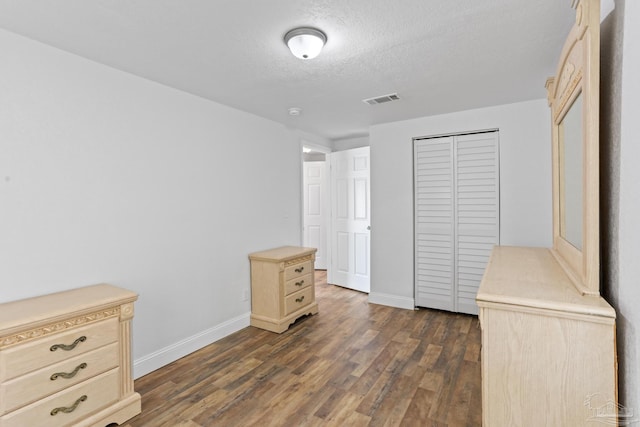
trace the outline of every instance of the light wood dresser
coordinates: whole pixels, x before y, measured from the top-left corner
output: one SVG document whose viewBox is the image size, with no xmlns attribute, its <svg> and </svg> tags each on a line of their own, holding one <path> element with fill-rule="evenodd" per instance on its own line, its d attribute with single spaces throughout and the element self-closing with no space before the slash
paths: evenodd
<svg viewBox="0 0 640 427">
<path fill-rule="evenodd" d="M 318 307 L 315 299 L 314 266 L 316 248 L 285 246 L 269 250 L 250 254 L 251 270 L 251 325 L 274 332 L 281 333 L 288 329 L 295 320 L 304 315 L 318 313 Z"/>
<path fill-rule="evenodd" d="M 617 368 L 615 349 L 615 311 L 602 297 L 580 294 L 547 248 L 495 247 L 493 251 L 477 296 L 482 334 L 482 376 L 483 426 L 580 426 L 613 424 L 616 418 Z"/>
<path fill-rule="evenodd" d="M 92 426 L 103 427 L 113 423 L 121 424 L 141 412 L 140 395 L 133 390 L 131 351 L 131 322 L 134 312 L 135 293 L 111 285 L 101 284 L 18 301 L 0 304 L 0 427 L 23 427 Z"/>
</svg>

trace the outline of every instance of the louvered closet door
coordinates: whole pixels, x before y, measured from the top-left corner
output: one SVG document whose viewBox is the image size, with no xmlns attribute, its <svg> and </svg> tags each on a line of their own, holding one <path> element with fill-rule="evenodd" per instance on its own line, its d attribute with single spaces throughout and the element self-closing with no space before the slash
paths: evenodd
<svg viewBox="0 0 640 427">
<path fill-rule="evenodd" d="M 456 280 L 456 311 L 465 313 L 478 314 L 478 309 L 475 298 L 493 246 L 499 243 L 499 173 L 498 132 L 493 132 L 460 136 L 456 136 L 456 161 L 455 165 L 457 194 L 456 201 Z"/>
<path fill-rule="evenodd" d="M 474 314 L 478 313 L 475 297 L 492 248 L 499 240 L 499 191 L 498 136 L 497 131 L 451 137 L 417 140 L 414 147 L 415 195 L 415 255 L 416 305 L 427 307 Z"/>
<path fill-rule="evenodd" d="M 452 311 L 455 309 L 454 277 L 455 266 L 454 225 L 454 208 L 453 137 L 416 141 L 414 147 L 414 158 L 415 252 L 416 305 Z"/>
</svg>

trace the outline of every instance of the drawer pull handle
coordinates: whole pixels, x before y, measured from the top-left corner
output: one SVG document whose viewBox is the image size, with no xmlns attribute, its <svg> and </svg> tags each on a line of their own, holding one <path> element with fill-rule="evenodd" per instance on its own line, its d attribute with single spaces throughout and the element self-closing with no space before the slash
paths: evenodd
<svg viewBox="0 0 640 427">
<path fill-rule="evenodd" d="M 50 378 L 53 381 L 60 377 L 67 379 L 73 378 L 81 369 L 85 369 L 88 365 L 86 363 L 82 363 L 76 367 L 73 371 L 69 373 L 61 372 L 52 374 Z"/>
<path fill-rule="evenodd" d="M 300 273 L 304 270 L 304 266 L 297 268 L 294 270 L 296 273 Z"/>
<path fill-rule="evenodd" d="M 296 281 L 295 286 L 302 286 L 304 284 L 304 280 L 303 280 L 299 282 L 297 282 Z"/>
<path fill-rule="evenodd" d="M 71 344 L 70 345 L 60 344 L 56 344 L 50 347 L 50 351 L 55 351 L 59 348 L 63 350 L 68 351 L 72 350 L 81 342 L 83 342 L 87 340 L 86 336 L 82 336 L 77 339 Z"/>
<path fill-rule="evenodd" d="M 66 413 L 70 413 L 74 411 L 79 405 L 82 402 L 87 400 L 87 396 L 83 394 L 79 399 L 78 398 L 72 406 L 68 407 L 61 407 L 55 408 L 50 412 L 51 416 L 55 416 L 57 414 L 61 412 Z"/>
<path fill-rule="evenodd" d="M 304 296 L 299 297 L 301 298 L 296 298 L 295 301 L 298 302 L 302 302 L 304 300 Z"/>
</svg>

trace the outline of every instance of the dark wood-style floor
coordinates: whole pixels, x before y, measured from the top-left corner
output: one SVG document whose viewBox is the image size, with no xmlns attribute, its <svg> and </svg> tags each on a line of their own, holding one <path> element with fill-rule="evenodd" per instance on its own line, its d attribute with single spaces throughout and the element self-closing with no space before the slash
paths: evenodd
<svg viewBox="0 0 640 427">
<path fill-rule="evenodd" d="M 135 381 L 135 389 L 142 394 L 142 413 L 128 422 L 126 427 L 149 427 L 270 426 L 309 426 L 324 425 L 347 426 L 481 426 L 480 330 L 477 317 L 430 310 L 411 311 L 367 303 L 367 295 L 327 284 L 325 272 L 316 272 L 316 295 L 319 305 L 319 314 L 301 319 L 283 334 L 277 334 L 251 327 L 246 328 Z"/>
</svg>

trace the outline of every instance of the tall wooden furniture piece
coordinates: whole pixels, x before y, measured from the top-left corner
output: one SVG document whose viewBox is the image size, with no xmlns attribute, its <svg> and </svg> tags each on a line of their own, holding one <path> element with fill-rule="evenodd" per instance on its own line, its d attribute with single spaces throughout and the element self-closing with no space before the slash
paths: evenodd
<svg viewBox="0 0 640 427">
<path fill-rule="evenodd" d="M 285 332 L 294 321 L 303 315 L 319 313 L 315 297 L 314 274 L 315 248 L 285 246 L 269 250 L 250 254 L 251 270 L 251 297 L 252 309 L 250 322 L 252 326 L 278 333 Z"/>
<path fill-rule="evenodd" d="M 598 178 L 599 74 L 599 0 L 572 0 L 572 6 L 576 8 L 576 21 L 563 48 L 556 76 L 546 82 L 552 115 L 553 187 L 553 248 L 495 247 L 477 295 L 482 333 L 482 402 L 484 426 L 551 426 L 616 425 L 619 417 L 617 402 L 617 363 L 615 343 L 615 311 L 599 294 L 599 182 Z"/>
<path fill-rule="evenodd" d="M 114 423 L 121 424 L 141 412 L 141 398 L 133 389 L 131 350 L 131 323 L 134 313 L 134 305 L 137 295 L 130 291 L 106 284 L 101 284 L 18 301 L 0 304 L 0 427 L 48 426 L 101 427 Z"/>
<path fill-rule="evenodd" d="M 614 417 L 607 409 L 608 404 L 616 403 L 615 312 L 602 298 L 581 294 L 547 248 L 496 247 L 493 252 L 477 297 L 480 308 L 479 316 L 482 330 L 482 378 L 483 426 L 584 426 L 589 422 Z"/>
</svg>

